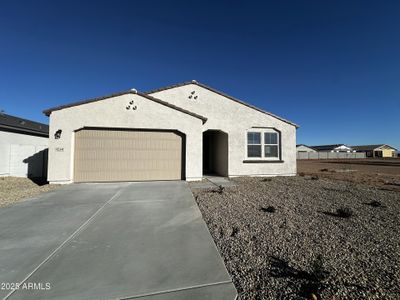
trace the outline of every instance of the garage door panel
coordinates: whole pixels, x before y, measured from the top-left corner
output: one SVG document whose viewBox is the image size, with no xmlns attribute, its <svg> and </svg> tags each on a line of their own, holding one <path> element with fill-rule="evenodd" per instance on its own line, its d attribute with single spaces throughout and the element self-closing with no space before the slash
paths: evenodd
<svg viewBox="0 0 400 300">
<path fill-rule="evenodd" d="M 182 176 L 182 137 L 173 132 L 142 131 L 102 130 L 82 130 L 77 132 L 75 138 L 75 149 L 74 182 L 97 181 L 132 181 L 155 180 L 179 180 Z"/>
</svg>

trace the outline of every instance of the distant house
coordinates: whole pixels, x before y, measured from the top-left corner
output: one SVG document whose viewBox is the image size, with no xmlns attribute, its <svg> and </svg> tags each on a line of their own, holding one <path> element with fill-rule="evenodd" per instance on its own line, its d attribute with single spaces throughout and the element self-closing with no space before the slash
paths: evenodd
<svg viewBox="0 0 400 300">
<path fill-rule="evenodd" d="M 326 145 L 310 146 L 310 148 L 314 149 L 318 152 L 343 152 L 348 153 L 355 152 L 355 150 L 351 147 L 344 144 L 335 144 L 331 145 Z"/>
<path fill-rule="evenodd" d="M 296 144 L 296 151 L 301 153 L 306 153 L 311 152 L 313 153 L 318 152 L 316 150 L 306 145 L 302 144 L 298 144 L 297 146 Z"/>
<path fill-rule="evenodd" d="M 0 176 L 10 176 L 36 178 L 46 177 L 47 167 L 47 154 L 49 130 L 48 125 L 20 118 L 2 113 L 0 113 Z"/>
<path fill-rule="evenodd" d="M 352 146 L 352 148 L 358 152 L 362 152 L 366 154 L 366 157 L 396 157 L 397 149 L 394 148 L 386 144 L 379 144 L 375 145 L 366 145 Z"/>
</svg>

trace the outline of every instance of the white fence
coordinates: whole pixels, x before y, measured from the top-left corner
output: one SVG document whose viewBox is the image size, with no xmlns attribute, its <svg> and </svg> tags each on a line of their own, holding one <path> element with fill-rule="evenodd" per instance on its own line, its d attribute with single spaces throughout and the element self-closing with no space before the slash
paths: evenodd
<svg viewBox="0 0 400 300">
<path fill-rule="evenodd" d="M 359 159 L 366 158 L 366 154 L 364 153 L 356 153 L 336 152 L 297 152 L 297 159 Z"/>
</svg>

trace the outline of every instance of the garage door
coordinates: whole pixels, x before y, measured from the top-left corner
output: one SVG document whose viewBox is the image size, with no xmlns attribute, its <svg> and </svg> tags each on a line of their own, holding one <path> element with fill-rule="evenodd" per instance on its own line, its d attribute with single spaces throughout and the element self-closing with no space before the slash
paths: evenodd
<svg viewBox="0 0 400 300">
<path fill-rule="evenodd" d="M 74 176 L 74 182 L 126 181 L 169 180 L 180 180 L 182 177 L 182 137 L 175 132 L 117 130 L 111 129 L 101 130 L 83 129 L 75 133 Z"/>
</svg>

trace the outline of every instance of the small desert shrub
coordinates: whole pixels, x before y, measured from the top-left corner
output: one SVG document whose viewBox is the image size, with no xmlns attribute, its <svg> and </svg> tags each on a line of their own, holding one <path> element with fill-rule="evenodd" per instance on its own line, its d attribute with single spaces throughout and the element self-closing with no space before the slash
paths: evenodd
<svg viewBox="0 0 400 300">
<path fill-rule="evenodd" d="M 264 182 L 269 182 L 273 180 L 270 178 L 265 178 L 261 180 Z"/>
<path fill-rule="evenodd" d="M 313 177 L 312 175 L 310 179 L 313 180 L 319 180 L 319 177 L 317 175 L 313 175 Z"/>
<path fill-rule="evenodd" d="M 272 206 L 267 206 L 269 207 L 260 207 L 260 211 L 271 213 L 273 213 L 277 210 Z"/>
<path fill-rule="evenodd" d="M 223 194 L 225 190 L 225 189 L 226 188 L 221 185 L 217 186 L 216 188 L 212 188 L 210 191 L 209 189 L 209 193 L 214 193 Z"/>
<path fill-rule="evenodd" d="M 218 188 L 217 192 L 220 194 L 222 194 L 224 192 L 225 188 L 221 185 L 219 185 Z"/>
<path fill-rule="evenodd" d="M 330 171 L 326 168 L 324 168 L 319 170 L 322 172 L 326 172 Z"/>
<path fill-rule="evenodd" d="M 320 281 L 325 280 L 328 274 L 324 269 L 324 260 L 321 254 L 318 254 L 314 261 L 312 265 L 312 270 L 311 274 L 315 281 Z"/>
<path fill-rule="evenodd" d="M 239 228 L 235 227 L 231 227 L 228 231 L 228 235 L 232 237 L 236 236 L 239 232 Z"/>
<path fill-rule="evenodd" d="M 304 177 L 305 175 L 305 173 L 304 172 L 300 172 L 297 174 L 301 177 Z"/>
<path fill-rule="evenodd" d="M 310 299 L 314 300 L 318 299 L 317 295 L 325 288 L 325 284 L 322 282 L 329 276 L 328 272 L 324 270 L 324 261 L 322 255 L 318 254 L 311 266 L 311 271 L 309 274 L 308 282 L 302 286 L 302 291 L 304 296 Z"/>
<path fill-rule="evenodd" d="M 381 202 L 374 200 L 376 201 L 371 201 L 369 204 L 369 205 L 374 207 L 378 207 L 382 206 Z"/>
<path fill-rule="evenodd" d="M 373 201 L 372 201 L 368 203 L 363 203 L 372 207 L 379 208 L 377 207 L 381 208 L 385 208 L 387 207 L 380 202 L 375 200 Z"/>
<path fill-rule="evenodd" d="M 272 258 L 271 262 L 270 275 L 276 278 L 288 278 L 293 285 L 293 291 L 291 295 L 297 294 L 300 297 L 294 297 L 297 299 L 319 299 L 319 295 L 329 286 L 324 282 L 330 276 L 329 272 L 324 269 L 324 260 L 321 255 L 317 255 L 313 261 L 310 261 L 309 271 L 295 268 L 285 261 L 275 257 L 270 257 Z"/>
<path fill-rule="evenodd" d="M 350 208 L 346 207 L 342 207 L 337 209 L 336 214 L 339 217 L 344 218 L 348 218 L 352 217 L 354 213 L 353 212 Z"/>
</svg>

